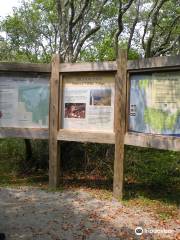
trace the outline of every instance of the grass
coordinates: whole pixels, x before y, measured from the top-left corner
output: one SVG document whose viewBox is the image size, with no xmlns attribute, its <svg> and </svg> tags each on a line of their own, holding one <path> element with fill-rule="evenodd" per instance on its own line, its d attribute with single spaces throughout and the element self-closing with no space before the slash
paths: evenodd
<svg viewBox="0 0 180 240">
<path fill-rule="evenodd" d="M 180 154 L 172 152 L 164 151 L 141 149 L 130 147 L 126 149 L 126 167 L 125 184 L 123 205 L 124 204 L 130 207 L 137 207 L 137 206 L 152 212 L 162 221 L 166 221 L 172 218 L 178 219 L 178 211 L 180 196 L 180 177 L 177 173 L 179 168 Z M 85 173 L 81 171 L 72 173 L 65 171 L 63 178 L 63 185 L 57 189 L 48 189 L 48 174 L 46 170 L 37 169 L 36 171 L 22 173 L 20 167 L 24 161 L 23 141 L 14 139 L 12 140 L 0 140 L 0 187 L 19 187 L 24 186 L 37 187 L 51 192 L 56 191 L 83 189 L 87 190 L 90 193 L 97 198 L 104 200 L 112 200 L 112 180 L 109 180 L 105 177 L 98 175 Z"/>
<path fill-rule="evenodd" d="M 135 207 L 140 207 L 147 211 L 149 211 L 153 212 L 156 216 L 158 218 L 161 220 L 165 221 L 173 218 L 176 219 L 178 219 L 179 211 L 179 209 L 177 205 L 172 203 L 166 203 L 159 200 L 152 199 L 139 195 L 139 196 L 133 199 L 127 200 L 123 200 L 124 204 L 130 207 L 134 206 Z"/>
</svg>

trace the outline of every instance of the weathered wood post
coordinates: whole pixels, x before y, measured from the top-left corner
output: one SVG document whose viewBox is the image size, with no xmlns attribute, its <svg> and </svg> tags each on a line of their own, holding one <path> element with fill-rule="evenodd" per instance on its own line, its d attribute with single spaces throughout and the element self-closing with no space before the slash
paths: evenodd
<svg viewBox="0 0 180 240">
<path fill-rule="evenodd" d="M 59 95 L 60 91 L 59 87 L 60 83 L 59 65 L 60 63 L 58 54 L 54 54 L 52 60 L 52 66 L 50 84 L 50 95 L 49 116 L 49 187 L 55 188 L 59 186 L 60 180 L 60 145 L 57 139 L 57 135 L 59 128 Z"/>
<path fill-rule="evenodd" d="M 124 165 L 123 167 L 124 155 L 124 140 L 125 132 L 126 110 L 126 84 L 127 84 L 126 80 L 127 58 L 127 51 L 123 49 L 124 50 L 119 50 L 118 54 L 117 63 L 117 72 L 115 80 L 115 150 L 114 171 L 113 190 L 113 194 L 115 198 L 121 198 L 122 200 L 123 192 L 123 171 Z"/>
</svg>

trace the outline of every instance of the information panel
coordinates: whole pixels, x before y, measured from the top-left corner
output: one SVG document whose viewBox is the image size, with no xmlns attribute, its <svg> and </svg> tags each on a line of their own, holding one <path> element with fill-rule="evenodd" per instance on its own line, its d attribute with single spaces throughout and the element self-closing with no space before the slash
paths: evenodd
<svg viewBox="0 0 180 240">
<path fill-rule="evenodd" d="M 28 74 L 18 74 L 1 74 L 0 77 L 0 127 L 7 127 L 30 128 L 48 128 L 48 122 L 49 100 L 49 76 L 45 74 L 32 75 Z"/>
<path fill-rule="evenodd" d="M 129 130 L 139 132 L 157 134 L 167 135 L 180 136 L 180 71 L 175 71 L 173 72 L 154 73 L 140 74 L 135 74 L 131 76 L 130 81 L 130 109 Z"/>
<path fill-rule="evenodd" d="M 62 128 L 67 129 L 75 129 L 89 131 L 93 131 L 114 132 L 114 100 L 115 90 L 114 88 L 115 84 L 115 80 L 114 75 L 110 74 L 89 74 L 85 73 L 87 74 L 68 75 L 64 77 L 63 82 L 63 105 Z"/>
</svg>

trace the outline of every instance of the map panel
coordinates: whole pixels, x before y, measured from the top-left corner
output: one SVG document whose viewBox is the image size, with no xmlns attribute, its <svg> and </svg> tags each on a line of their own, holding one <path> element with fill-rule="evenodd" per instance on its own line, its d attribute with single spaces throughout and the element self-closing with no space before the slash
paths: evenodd
<svg viewBox="0 0 180 240">
<path fill-rule="evenodd" d="M 157 134 L 167 135 L 180 136 L 180 70 L 175 72 L 152 73 L 144 74 L 135 74 L 131 76 L 130 101 L 129 130 L 137 132 Z"/>
<path fill-rule="evenodd" d="M 37 75 L 21 75 L 19 76 L 9 75 L 0 75 L 0 127 L 7 127 L 30 128 L 47 128 L 48 126 L 49 99 L 49 76 L 41 74 Z"/>
</svg>

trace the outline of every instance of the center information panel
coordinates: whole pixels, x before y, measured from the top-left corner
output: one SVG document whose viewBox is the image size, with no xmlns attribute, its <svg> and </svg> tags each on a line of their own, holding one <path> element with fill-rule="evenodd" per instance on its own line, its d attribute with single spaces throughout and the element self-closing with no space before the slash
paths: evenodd
<svg viewBox="0 0 180 240">
<path fill-rule="evenodd" d="M 115 86 L 115 78 L 113 74 L 89 74 L 85 73 L 87 74 L 66 75 L 63 80 L 63 105 L 62 128 L 65 129 L 90 131 L 101 132 L 114 132 L 114 108 Z"/>
</svg>

